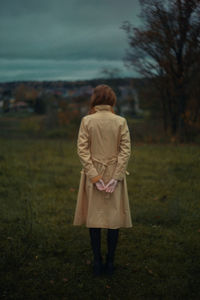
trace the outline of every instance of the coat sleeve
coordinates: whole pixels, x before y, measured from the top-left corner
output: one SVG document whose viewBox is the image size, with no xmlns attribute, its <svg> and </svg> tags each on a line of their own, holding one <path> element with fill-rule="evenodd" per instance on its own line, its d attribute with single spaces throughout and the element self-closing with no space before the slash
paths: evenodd
<svg viewBox="0 0 200 300">
<path fill-rule="evenodd" d="M 91 181 L 92 183 L 96 183 L 98 181 L 102 178 L 102 175 L 99 175 L 96 169 L 93 164 L 89 147 L 89 135 L 86 125 L 85 127 L 85 123 L 84 116 L 81 121 L 81 122 L 78 135 L 77 146 L 77 153 L 79 157 L 81 163 L 86 174 Z"/>
<path fill-rule="evenodd" d="M 114 173 L 112 177 L 113 178 L 117 180 L 122 181 L 124 177 L 128 163 L 131 153 L 131 143 L 130 134 L 126 119 L 124 117 L 124 121 L 123 124 L 121 128 L 120 141 L 119 147 L 118 160 Z"/>
</svg>

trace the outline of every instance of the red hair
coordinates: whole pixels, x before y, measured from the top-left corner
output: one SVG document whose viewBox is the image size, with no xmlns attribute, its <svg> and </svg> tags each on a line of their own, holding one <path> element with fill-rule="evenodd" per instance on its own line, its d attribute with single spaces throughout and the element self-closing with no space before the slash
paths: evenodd
<svg viewBox="0 0 200 300">
<path fill-rule="evenodd" d="M 107 85 L 103 84 L 95 87 L 91 96 L 90 101 L 88 114 L 91 114 L 96 112 L 94 106 L 97 105 L 105 104 L 113 106 L 111 108 L 111 110 L 114 114 L 115 113 L 113 107 L 116 103 L 117 97 L 116 99 L 116 95 L 112 88 Z"/>
</svg>

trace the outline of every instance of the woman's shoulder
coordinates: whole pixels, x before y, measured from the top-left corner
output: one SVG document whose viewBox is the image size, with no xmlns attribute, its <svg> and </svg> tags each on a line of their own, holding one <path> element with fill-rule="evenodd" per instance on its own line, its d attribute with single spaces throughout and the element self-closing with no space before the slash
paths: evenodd
<svg viewBox="0 0 200 300">
<path fill-rule="evenodd" d="M 105 118 L 108 119 L 110 119 L 112 122 L 112 120 L 116 120 L 123 123 L 125 120 L 126 122 L 126 118 L 122 116 L 115 114 L 111 114 L 109 118 Z M 88 121 L 94 119 L 98 119 L 98 115 L 96 114 L 91 114 L 83 116 L 81 120 L 86 121 Z"/>
<path fill-rule="evenodd" d="M 90 114 L 82 117 L 81 122 L 83 126 L 84 127 L 89 129 L 91 128 L 95 128 L 97 124 L 98 129 L 99 128 L 102 128 L 102 125 L 104 128 L 105 124 L 109 127 L 114 128 L 117 130 L 120 128 L 122 128 L 126 127 L 127 123 L 126 118 L 122 116 L 114 114 L 111 114 L 108 119 L 108 117 L 102 119 L 102 116 L 100 119 L 99 116 L 96 117 L 95 114 Z M 99 121 L 100 120 L 100 123 Z"/>
</svg>

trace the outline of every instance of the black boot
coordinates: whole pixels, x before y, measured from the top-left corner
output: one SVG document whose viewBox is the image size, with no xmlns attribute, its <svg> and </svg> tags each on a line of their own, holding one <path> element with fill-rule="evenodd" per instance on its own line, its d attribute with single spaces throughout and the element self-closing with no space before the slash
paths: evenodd
<svg viewBox="0 0 200 300">
<path fill-rule="evenodd" d="M 103 268 L 101 252 L 101 228 L 89 228 L 90 238 L 91 245 L 93 252 L 94 259 L 93 264 L 93 274 L 96 276 L 98 276 L 102 274 Z"/>
<path fill-rule="evenodd" d="M 119 233 L 119 229 L 108 229 L 107 232 L 107 244 L 108 252 L 106 257 L 105 272 L 108 275 L 112 275 L 114 271 L 115 267 L 114 266 L 114 260 L 115 252 L 118 240 Z"/>
</svg>

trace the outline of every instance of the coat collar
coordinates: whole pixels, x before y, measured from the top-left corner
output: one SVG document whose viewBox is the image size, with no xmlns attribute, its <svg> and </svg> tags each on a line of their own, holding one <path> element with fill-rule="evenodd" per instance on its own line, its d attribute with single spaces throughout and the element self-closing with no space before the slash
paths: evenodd
<svg viewBox="0 0 200 300">
<path fill-rule="evenodd" d="M 100 111 L 104 110 L 108 111 L 112 111 L 112 106 L 107 104 L 103 104 L 99 105 L 95 105 L 94 107 L 95 111 Z"/>
</svg>

